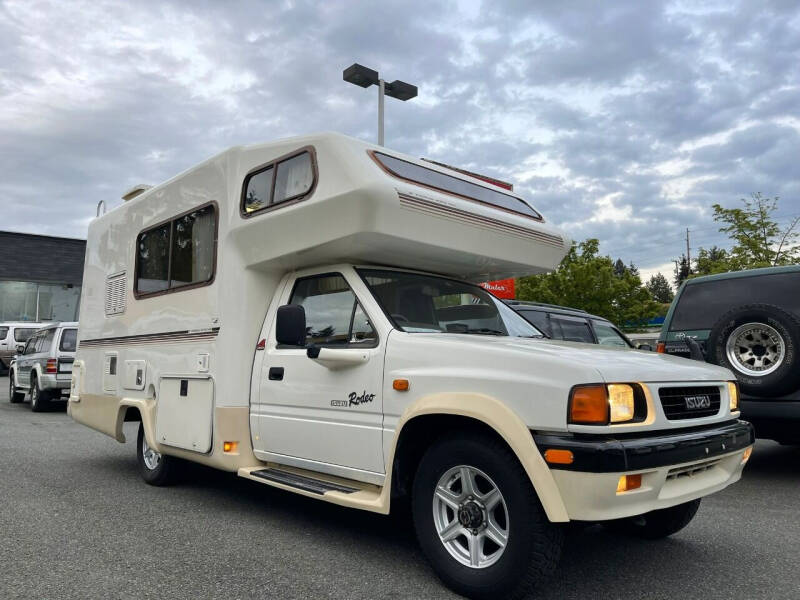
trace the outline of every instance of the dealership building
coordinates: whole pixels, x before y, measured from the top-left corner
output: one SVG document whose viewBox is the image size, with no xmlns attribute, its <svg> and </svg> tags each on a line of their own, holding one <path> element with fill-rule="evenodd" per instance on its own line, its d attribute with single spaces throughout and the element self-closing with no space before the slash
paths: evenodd
<svg viewBox="0 0 800 600">
<path fill-rule="evenodd" d="M 85 240 L 0 231 L 0 322 L 17 321 L 77 321 L 78 317 L 84 259 L 86 244 Z"/>
</svg>

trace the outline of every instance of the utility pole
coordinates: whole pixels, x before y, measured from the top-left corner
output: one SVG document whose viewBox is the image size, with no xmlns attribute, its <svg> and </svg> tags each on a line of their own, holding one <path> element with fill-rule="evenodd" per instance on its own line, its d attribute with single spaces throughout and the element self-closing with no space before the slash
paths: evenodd
<svg viewBox="0 0 800 600">
<path fill-rule="evenodd" d="M 688 227 L 686 230 L 686 246 L 687 266 L 687 270 L 690 275 L 691 273 L 691 268 L 690 245 L 690 231 Z"/>
</svg>

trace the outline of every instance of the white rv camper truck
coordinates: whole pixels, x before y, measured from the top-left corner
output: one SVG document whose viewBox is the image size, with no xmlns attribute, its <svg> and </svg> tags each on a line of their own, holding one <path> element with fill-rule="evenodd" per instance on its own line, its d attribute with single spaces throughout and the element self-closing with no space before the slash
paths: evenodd
<svg viewBox="0 0 800 600">
<path fill-rule="evenodd" d="M 738 480 L 753 443 L 752 428 L 739 420 L 734 375 L 719 367 L 651 353 L 549 340 L 473 282 L 543 272 L 557 265 L 571 243 L 523 199 L 491 182 L 336 134 L 323 134 L 260 145 L 232 148 L 154 188 L 131 192 L 126 203 L 93 221 L 89 229 L 79 335 L 69 406 L 71 417 L 124 443 L 123 422 L 141 421 L 136 450 L 145 481 L 165 485 L 184 459 L 226 470 L 262 484 L 349 507 L 389 514 L 394 498 L 409 496 L 420 543 L 440 577 L 452 588 L 472 597 L 517 596 L 554 568 L 560 552 L 560 524 L 570 521 L 615 521 L 649 538 L 669 535 L 689 523 L 701 498 Z"/>
</svg>

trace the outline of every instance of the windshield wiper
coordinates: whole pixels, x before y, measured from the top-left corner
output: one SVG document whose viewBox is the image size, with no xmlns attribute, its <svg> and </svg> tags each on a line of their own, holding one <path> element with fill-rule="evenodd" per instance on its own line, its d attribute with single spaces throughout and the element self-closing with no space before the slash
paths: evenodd
<svg viewBox="0 0 800 600">
<path fill-rule="evenodd" d="M 473 329 L 468 329 L 465 333 L 471 334 L 492 335 L 497 335 L 504 336 L 509 335 L 502 331 L 497 330 L 488 328 L 475 328 Z"/>
</svg>

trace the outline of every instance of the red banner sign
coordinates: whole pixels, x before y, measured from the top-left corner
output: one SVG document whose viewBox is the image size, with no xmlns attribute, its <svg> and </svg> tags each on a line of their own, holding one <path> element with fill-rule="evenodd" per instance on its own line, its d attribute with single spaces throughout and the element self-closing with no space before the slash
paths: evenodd
<svg viewBox="0 0 800 600">
<path fill-rule="evenodd" d="M 516 290 L 515 289 L 515 280 L 512 278 L 500 280 L 482 283 L 480 285 L 497 297 L 503 299 L 515 299 Z"/>
</svg>

